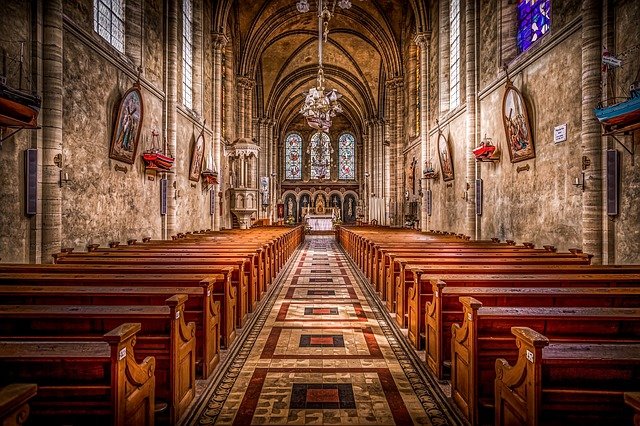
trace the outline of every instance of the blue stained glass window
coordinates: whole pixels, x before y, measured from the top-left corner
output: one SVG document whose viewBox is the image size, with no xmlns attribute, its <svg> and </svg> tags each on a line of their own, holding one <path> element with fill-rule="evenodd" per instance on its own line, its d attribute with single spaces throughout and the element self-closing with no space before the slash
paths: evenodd
<svg viewBox="0 0 640 426">
<path fill-rule="evenodd" d="M 550 30 L 551 22 L 551 0 L 519 0 L 517 7 L 518 28 L 517 39 L 517 44 L 518 48 L 521 53 L 527 50 L 532 44 L 543 36 Z"/>
<path fill-rule="evenodd" d="M 310 151 L 311 173 L 311 179 L 328 179 L 329 175 L 331 160 L 331 154 L 332 150 L 329 136 L 326 133 L 322 132 L 322 138 L 320 138 L 320 132 L 317 132 L 311 137 L 309 153 Z"/>
<path fill-rule="evenodd" d="M 338 142 L 339 146 L 339 179 L 351 180 L 355 179 L 355 140 L 354 135 L 347 133 L 341 135 Z"/>
<path fill-rule="evenodd" d="M 302 179 L 302 137 L 296 133 L 292 133 L 287 136 L 285 143 L 285 179 L 292 180 L 297 180 Z"/>
</svg>

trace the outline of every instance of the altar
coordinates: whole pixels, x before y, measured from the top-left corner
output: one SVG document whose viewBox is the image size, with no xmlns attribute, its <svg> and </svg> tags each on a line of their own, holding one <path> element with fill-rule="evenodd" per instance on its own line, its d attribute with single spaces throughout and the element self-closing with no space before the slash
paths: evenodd
<svg viewBox="0 0 640 426">
<path fill-rule="evenodd" d="M 312 215 L 307 215 L 306 220 L 308 225 L 312 231 L 331 231 L 333 228 L 333 215 L 322 215 L 314 214 Z"/>
</svg>

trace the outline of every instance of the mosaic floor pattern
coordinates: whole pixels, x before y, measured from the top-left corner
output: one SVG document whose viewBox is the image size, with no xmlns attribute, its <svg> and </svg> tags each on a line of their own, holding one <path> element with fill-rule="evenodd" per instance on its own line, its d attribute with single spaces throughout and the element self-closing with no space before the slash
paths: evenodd
<svg viewBox="0 0 640 426">
<path fill-rule="evenodd" d="M 358 274 L 331 236 L 309 236 L 302 247 L 296 254 L 266 300 L 240 336 L 239 344 L 231 348 L 220 370 L 204 392 L 199 406 L 187 423 L 232 425 L 309 424 L 406 425 L 413 424 L 441 425 L 458 423 L 441 396 L 433 390 L 438 386 L 424 373 L 419 360 L 371 296 Z"/>
</svg>

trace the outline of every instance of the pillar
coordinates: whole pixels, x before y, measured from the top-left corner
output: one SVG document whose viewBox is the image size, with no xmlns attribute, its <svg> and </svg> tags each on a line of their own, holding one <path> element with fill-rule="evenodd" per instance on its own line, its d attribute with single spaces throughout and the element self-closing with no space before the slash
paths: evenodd
<svg viewBox="0 0 640 426">
<path fill-rule="evenodd" d="M 222 56 L 228 40 L 224 34 L 217 33 L 212 35 L 213 53 L 213 85 L 212 89 L 213 93 L 213 122 L 212 124 L 213 138 L 212 148 L 213 152 L 213 160 L 218 171 L 220 184 L 213 187 L 216 195 L 215 198 L 217 203 L 219 200 L 217 195 L 222 183 L 223 169 L 221 161 L 222 155 L 221 156 L 222 146 L 221 140 L 222 136 L 222 110 L 224 107 L 222 103 L 223 83 L 223 69 Z M 219 230 L 221 227 L 220 207 L 216 205 L 213 218 L 213 230 Z"/>
<path fill-rule="evenodd" d="M 582 5 L 582 126 L 581 132 L 582 154 L 591 164 L 584 170 L 584 185 L 582 209 L 582 236 L 583 250 L 593 255 L 592 264 L 602 264 L 603 242 L 602 154 L 602 145 L 601 128 L 593 113 L 593 108 L 601 100 L 602 94 L 601 83 L 602 15 L 602 0 L 583 0 Z"/>
<path fill-rule="evenodd" d="M 177 0 L 168 0 L 168 46 L 167 69 L 167 90 L 166 99 L 167 121 L 166 126 L 167 142 L 167 146 L 165 151 L 177 156 L 177 112 L 178 74 L 177 70 L 178 58 L 178 30 L 179 8 Z M 165 217 L 165 233 L 164 238 L 168 238 L 176 233 L 176 221 L 175 174 L 167 174 L 168 184 L 169 188 L 167 196 L 167 213 Z"/>
<path fill-rule="evenodd" d="M 476 161 L 472 151 L 477 145 L 477 88 L 476 45 L 476 4 L 475 0 L 466 0 L 465 21 L 465 65 L 466 103 L 466 147 L 465 151 L 466 161 L 466 180 L 467 188 L 465 219 L 465 234 L 476 240 L 478 236 L 476 230 L 477 219 L 475 207 L 475 191 Z"/>
<path fill-rule="evenodd" d="M 62 156 L 63 126 L 63 15 L 62 0 L 51 0 L 44 3 L 43 60 L 42 141 L 43 139 L 42 168 L 42 243 L 41 260 L 45 263 L 51 263 L 53 254 L 60 252 L 61 246 L 62 224 L 62 192 L 59 184 L 60 168 L 55 164 L 54 160 L 58 155 Z"/>
<path fill-rule="evenodd" d="M 420 89 L 420 103 L 421 107 L 420 112 L 420 127 L 421 158 L 420 156 L 421 165 L 419 169 L 421 172 L 418 178 L 422 177 L 424 171 L 425 163 L 428 158 L 428 107 L 429 97 L 428 64 L 430 32 L 421 33 L 416 36 L 415 41 L 419 49 Z M 420 223 L 422 232 L 427 231 L 427 213 L 426 192 L 425 183 L 421 180 L 422 195 Z"/>
</svg>

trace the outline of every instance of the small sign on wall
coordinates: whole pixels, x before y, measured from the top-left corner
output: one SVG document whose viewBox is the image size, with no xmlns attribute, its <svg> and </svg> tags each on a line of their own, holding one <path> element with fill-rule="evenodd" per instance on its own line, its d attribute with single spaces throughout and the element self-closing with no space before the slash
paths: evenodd
<svg viewBox="0 0 640 426">
<path fill-rule="evenodd" d="M 564 123 L 554 128 L 554 143 L 557 144 L 563 142 L 567 140 L 567 123 Z"/>
</svg>

